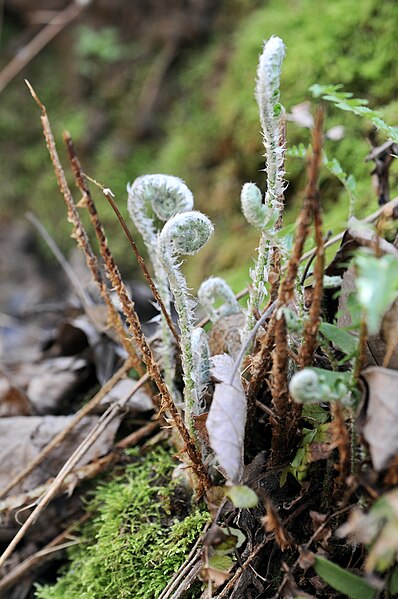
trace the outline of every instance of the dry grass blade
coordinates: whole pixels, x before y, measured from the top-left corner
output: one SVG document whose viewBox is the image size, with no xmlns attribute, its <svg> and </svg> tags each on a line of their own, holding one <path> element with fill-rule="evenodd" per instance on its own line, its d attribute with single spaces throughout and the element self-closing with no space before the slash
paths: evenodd
<svg viewBox="0 0 398 599">
<path fill-rule="evenodd" d="M 63 441 L 74 427 L 101 402 L 104 397 L 110 392 L 118 381 L 123 378 L 131 367 L 131 363 L 127 361 L 100 390 L 74 417 L 65 429 L 56 435 L 25 468 L 10 481 L 7 486 L 0 490 L 0 497 L 4 497 L 12 488 L 18 484 L 40 464 L 47 457 L 49 453 Z M 148 375 L 144 375 L 145 381 L 149 379 Z"/>
<path fill-rule="evenodd" d="M 78 245 L 83 251 L 85 255 L 87 265 L 107 307 L 110 324 L 115 330 L 122 345 L 125 349 L 133 362 L 133 366 L 139 374 L 143 374 L 141 361 L 132 345 L 126 337 L 126 332 L 122 321 L 110 298 L 107 287 L 100 270 L 97 259 L 93 252 L 87 235 L 77 210 L 62 167 L 59 158 L 45 107 L 40 100 L 32 87 L 28 81 L 25 81 L 35 101 L 41 110 L 41 120 L 44 135 L 59 187 L 66 205 L 68 220 L 73 225 L 73 235 Z"/>
</svg>

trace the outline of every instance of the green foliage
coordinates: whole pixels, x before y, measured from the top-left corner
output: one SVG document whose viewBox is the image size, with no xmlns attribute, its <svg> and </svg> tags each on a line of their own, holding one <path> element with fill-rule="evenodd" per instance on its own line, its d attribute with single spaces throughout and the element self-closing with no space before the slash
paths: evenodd
<svg viewBox="0 0 398 599">
<path fill-rule="evenodd" d="M 240 508 L 244 508 L 249 509 L 255 507 L 258 503 L 258 497 L 254 491 L 250 488 L 246 486 L 232 486 L 225 488 L 225 494 L 231 501 L 235 507 Z"/>
<path fill-rule="evenodd" d="M 176 483 L 169 483 L 174 463 L 170 453 L 160 447 L 141 459 L 134 453 L 136 462 L 128 466 L 123 476 L 99 486 L 87 508 L 93 515 L 91 522 L 84 526 L 80 544 L 69 550 L 70 563 L 67 570 L 54 586 L 41 587 L 37 590 L 36 599 L 93 599 L 154 598 L 158 596 L 172 575 L 184 561 L 190 546 L 200 533 L 208 519 L 208 514 L 201 508 L 185 504 L 183 511 L 188 515 L 180 521 L 172 511 L 174 505 L 181 505 L 176 499 Z"/>
<path fill-rule="evenodd" d="M 329 585 L 336 590 L 353 599 L 374 599 L 377 593 L 377 589 L 364 579 L 344 569 L 322 556 L 316 556 L 314 568 L 317 574 Z"/>
<path fill-rule="evenodd" d="M 398 261 L 396 256 L 387 255 L 377 258 L 372 254 L 364 251 L 356 253 L 355 262 L 357 273 L 356 283 L 357 291 L 356 297 L 364 313 L 369 333 L 374 335 L 378 332 L 382 317 L 398 295 Z"/>
<path fill-rule="evenodd" d="M 358 339 L 350 332 L 343 328 L 333 324 L 325 322 L 321 322 L 319 328 L 321 334 L 337 348 L 349 357 L 353 357 L 356 353 L 358 348 Z"/>
<path fill-rule="evenodd" d="M 370 121 L 375 127 L 381 131 L 390 139 L 396 143 L 398 142 L 398 129 L 387 125 L 382 118 L 381 112 L 370 109 L 367 105 L 369 100 L 354 98 L 352 92 L 347 92 L 339 91 L 342 85 L 323 86 L 315 83 L 310 89 L 315 98 L 321 98 L 326 101 L 333 103 L 338 108 L 345 111 L 353 113 Z"/>
</svg>

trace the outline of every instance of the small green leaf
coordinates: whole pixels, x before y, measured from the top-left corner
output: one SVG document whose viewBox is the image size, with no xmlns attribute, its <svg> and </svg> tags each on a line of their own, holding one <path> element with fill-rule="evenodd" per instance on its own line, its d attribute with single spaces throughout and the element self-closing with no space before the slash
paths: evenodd
<svg viewBox="0 0 398 599">
<path fill-rule="evenodd" d="M 328 560 L 322 556 L 315 556 L 315 561 L 314 568 L 317 574 L 329 585 L 336 590 L 344 594 L 352 599 L 373 599 L 376 595 L 377 589 L 361 577 L 357 576 Z"/>
<path fill-rule="evenodd" d="M 220 571 L 227 572 L 231 569 L 234 564 L 233 560 L 230 556 L 226 555 L 221 555 L 217 553 L 209 557 L 208 564 L 209 567 Z"/>
<path fill-rule="evenodd" d="M 398 293 L 398 260 L 395 256 L 389 255 L 385 255 L 379 258 L 364 252 L 358 252 L 355 258 L 355 263 L 358 275 L 356 281 L 357 293 L 357 297 L 360 304 L 365 313 L 369 334 L 375 334 L 378 332 L 382 317 L 396 298 Z"/>
<path fill-rule="evenodd" d="M 329 341 L 337 348 L 350 357 L 356 353 L 358 346 L 358 338 L 351 333 L 344 329 L 330 323 L 322 322 L 319 327 L 320 331 L 325 338 Z"/>
<path fill-rule="evenodd" d="M 255 507 L 258 503 L 258 497 L 253 490 L 246 486 L 230 486 L 226 487 L 225 494 L 232 502 L 236 508 L 247 508 L 247 509 Z"/>
</svg>

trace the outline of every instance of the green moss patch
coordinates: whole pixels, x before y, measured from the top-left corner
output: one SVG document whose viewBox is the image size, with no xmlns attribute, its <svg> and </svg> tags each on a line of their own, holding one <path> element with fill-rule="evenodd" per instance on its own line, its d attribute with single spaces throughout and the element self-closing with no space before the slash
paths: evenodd
<svg viewBox="0 0 398 599">
<path fill-rule="evenodd" d="M 158 448 L 143 458 L 134 453 L 135 462 L 128 466 L 123 476 L 98 487 L 93 500 L 89 503 L 88 509 L 94 516 L 82 531 L 81 543 L 69 549 L 70 564 L 55 585 L 40 587 L 35 594 L 38 599 L 91 599 L 156 598 L 185 559 L 193 542 L 197 539 L 209 517 L 202 507 L 191 505 L 190 499 L 175 483 L 170 481 L 175 462 L 169 452 L 162 448 Z"/>
</svg>

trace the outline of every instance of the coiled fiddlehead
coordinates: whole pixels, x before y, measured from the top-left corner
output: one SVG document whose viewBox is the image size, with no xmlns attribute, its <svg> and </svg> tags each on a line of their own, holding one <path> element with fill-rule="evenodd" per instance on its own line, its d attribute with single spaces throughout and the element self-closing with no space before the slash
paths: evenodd
<svg viewBox="0 0 398 599">
<path fill-rule="evenodd" d="M 175 301 L 175 305 L 179 318 L 181 351 L 184 381 L 185 415 L 186 423 L 192 435 L 196 437 L 192 417 L 198 410 L 200 392 L 195 380 L 193 350 L 191 337 L 194 324 L 194 310 L 195 304 L 189 294 L 185 278 L 179 268 L 181 255 L 194 255 L 206 244 L 213 232 L 213 226 L 208 217 L 198 211 L 192 211 L 176 215 L 167 222 L 159 236 L 158 243 L 158 255 L 161 263 L 168 277 L 170 285 Z"/>
<path fill-rule="evenodd" d="M 225 280 L 219 277 L 211 277 L 202 283 L 198 291 L 198 298 L 200 303 L 213 323 L 222 317 L 234 314 L 239 313 L 241 309 L 233 291 L 225 281 Z M 219 307 L 214 306 L 218 300 L 223 301 Z"/>
<path fill-rule="evenodd" d="M 143 238 L 148 254 L 153 266 L 155 283 L 166 309 L 170 312 L 171 297 L 166 274 L 158 258 L 157 247 L 158 228 L 156 218 L 161 221 L 166 221 L 171 218 L 177 213 L 192 210 L 194 202 L 192 193 L 183 181 L 177 177 L 160 174 L 139 176 L 132 184 L 127 186 L 128 196 L 128 209 L 131 218 Z M 163 367 L 167 386 L 175 396 L 174 381 L 175 367 L 173 339 L 166 321 L 162 314 L 162 343 Z"/>
</svg>

